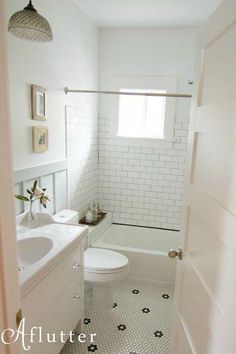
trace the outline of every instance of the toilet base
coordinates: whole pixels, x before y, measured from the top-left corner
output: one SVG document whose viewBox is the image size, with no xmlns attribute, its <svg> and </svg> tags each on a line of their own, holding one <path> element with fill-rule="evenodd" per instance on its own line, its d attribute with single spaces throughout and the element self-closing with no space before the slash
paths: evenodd
<svg viewBox="0 0 236 354">
<path fill-rule="evenodd" d="M 113 307 L 113 303 L 112 288 L 110 284 L 103 285 L 97 284 L 93 284 L 93 286 L 87 283 L 85 286 L 85 307 L 90 311 L 98 312 L 102 312 L 111 311 Z"/>
</svg>

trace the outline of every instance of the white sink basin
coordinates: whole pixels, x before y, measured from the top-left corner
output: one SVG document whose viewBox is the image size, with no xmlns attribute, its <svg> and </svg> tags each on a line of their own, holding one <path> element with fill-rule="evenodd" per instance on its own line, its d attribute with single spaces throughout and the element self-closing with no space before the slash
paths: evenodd
<svg viewBox="0 0 236 354">
<path fill-rule="evenodd" d="M 84 239 L 88 233 L 88 226 L 63 224 L 59 223 L 50 223 L 41 225 L 33 229 L 27 227 L 27 226 L 18 224 L 17 232 L 19 279 L 21 291 L 21 296 L 23 297 L 53 269 L 64 260 L 64 258 L 76 248 L 80 245 L 80 240 Z"/>
<path fill-rule="evenodd" d="M 52 250 L 53 246 L 53 241 L 50 239 L 46 237 L 31 237 L 23 239 L 17 241 L 18 249 L 19 269 L 20 271 L 30 266 L 39 261 L 44 257 Z"/>
</svg>

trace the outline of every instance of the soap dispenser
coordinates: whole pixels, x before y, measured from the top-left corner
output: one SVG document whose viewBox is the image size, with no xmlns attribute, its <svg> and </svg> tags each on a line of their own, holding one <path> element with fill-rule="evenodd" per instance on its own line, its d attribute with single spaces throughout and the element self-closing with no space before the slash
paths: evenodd
<svg viewBox="0 0 236 354">
<path fill-rule="evenodd" d="M 86 214 L 85 218 L 87 223 L 91 224 L 93 221 L 93 214 L 91 208 L 89 207 L 86 213 Z"/>
<path fill-rule="evenodd" d="M 95 222 L 96 222 L 98 218 L 97 209 L 95 202 L 93 203 L 92 212 L 92 221 Z"/>
</svg>

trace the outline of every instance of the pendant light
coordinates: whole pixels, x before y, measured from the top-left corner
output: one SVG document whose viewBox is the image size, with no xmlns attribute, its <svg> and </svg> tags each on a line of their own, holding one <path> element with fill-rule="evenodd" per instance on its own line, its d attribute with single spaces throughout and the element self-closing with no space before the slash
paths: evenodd
<svg viewBox="0 0 236 354">
<path fill-rule="evenodd" d="M 32 1 L 30 0 L 28 5 L 22 10 L 17 12 L 11 16 L 8 25 L 8 31 L 17 37 L 37 42 L 49 42 L 53 40 L 52 31 L 50 25 L 46 19 L 38 13 L 32 4 Z"/>
</svg>

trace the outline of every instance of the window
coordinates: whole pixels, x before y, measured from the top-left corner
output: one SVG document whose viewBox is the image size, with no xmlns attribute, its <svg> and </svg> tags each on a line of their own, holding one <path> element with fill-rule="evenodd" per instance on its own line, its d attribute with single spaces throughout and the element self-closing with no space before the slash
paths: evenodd
<svg viewBox="0 0 236 354">
<path fill-rule="evenodd" d="M 164 139 L 165 126 L 166 106 L 166 97 L 139 96 L 125 95 L 120 95 L 119 99 L 118 128 L 117 137 L 143 138 Z M 151 93 L 167 93 L 167 90 L 139 89 L 120 89 L 120 92 L 133 92 L 142 93 L 146 92 Z"/>
<path fill-rule="evenodd" d="M 109 113 L 110 133 L 109 143 L 119 145 L 150 146 L 166 146 L 166 143 L 172 142 L 174 137 L 174 127 L 176 111 L 176 99 L 171 97 L 146 96 L 134 95 L 112 95 L 101 100 L 101 107 L 105 114 Z M 142 93 L 146 92 L 151 93 L 168 93 L 177 92 L 178 84 L 178 78 L 169 76 L 138 76 L 132 75 L 128 76 L 118 75 L 112 77 L 110 83 L 113 90 L 123 92 L 127 92 Z"/>
</svg>

